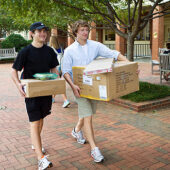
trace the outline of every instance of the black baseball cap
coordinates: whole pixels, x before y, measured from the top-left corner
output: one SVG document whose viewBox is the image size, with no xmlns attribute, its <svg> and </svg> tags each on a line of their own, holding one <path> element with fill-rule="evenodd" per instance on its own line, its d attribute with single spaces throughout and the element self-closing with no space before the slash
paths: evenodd
<svg viewBox="0 0 170 170">
<path fill-rule="evenodd" d="M 42 22 L 37 22 L 33 23 L 30 27 L 30 31 L 32 31 L 38 29 L 38 30 L 41 29 L 46 29 L 48 32 L 49 28 L 45 26 Z"/>
</svg>

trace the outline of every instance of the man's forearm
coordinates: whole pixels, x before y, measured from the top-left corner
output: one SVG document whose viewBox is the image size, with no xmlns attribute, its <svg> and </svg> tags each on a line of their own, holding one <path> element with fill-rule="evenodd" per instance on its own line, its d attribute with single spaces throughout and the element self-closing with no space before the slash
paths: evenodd
<svg viewBox="0 0 170 170">
<path fill-rule="evenodd" d="M 76 85 L 74 84 L 71 77 L 69 73 L 65 73 L 64 76 L 65 79 L 71 87 L 75 96 L 78 97 L 80 97 L 80 88 Z"/>
<path fill-rule="evenodd" d="M 121 54 L 119 54 L 117 60 L 120 61 L 129 61 L 126 57 Z"/>
<path fill-rule="evenodd" d="M 23 85 L 22 85 L 20 80 L 19 79 L 18 75 L 18 71 L 14 69 L 12 69 L 12 71 L 11 75 L 12 79 L 16 85 L 21 95 L 21 96 L 25 97 L 26 94 L 25 93 L 23 90 Z"/>
<path fill-rule="evenodd" d="M 65 73 L 64 76 L 65 79 L 68 83 L 73 90 L 74 84 L 71 77 L 69 73 Z"/>
<path fill-rule="evenodd" d="M 17 71 L 14 69 L 12 69 L 12 71 L 11 75 L 12 79 L 18 88 L 19 84 L 21 84 L 20 80 L 19 80 Z"/>
<path fill-rule="evenodd" d="M 55 74 L 59 75 L 59 73 L 57 69 L 56 68 L 55 66 L 54 68 L 50 69 L 51 74 L 52 73 L 57 73 Z"/>
</svg>

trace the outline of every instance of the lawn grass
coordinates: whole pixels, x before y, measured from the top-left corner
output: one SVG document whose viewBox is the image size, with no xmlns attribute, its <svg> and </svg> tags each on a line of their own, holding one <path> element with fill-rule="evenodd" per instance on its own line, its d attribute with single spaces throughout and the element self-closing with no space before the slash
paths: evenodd
<svg viewBox="0 0 170 170">
<path fill-rule="evenodd" d="M 163 98 L 169 96 L 170 96 L 170 87 L 163 85 L 159 85 L 153 84 L 146 82 L 140 82 L 139 85 L 140 86 L 140 90 L 136 92 L 131 93 L 127 95 L 121 97 L 122 99 L 126 99 L 134 102 L 138 102 L 149 101 L 158 99 Z"/>
</svg>

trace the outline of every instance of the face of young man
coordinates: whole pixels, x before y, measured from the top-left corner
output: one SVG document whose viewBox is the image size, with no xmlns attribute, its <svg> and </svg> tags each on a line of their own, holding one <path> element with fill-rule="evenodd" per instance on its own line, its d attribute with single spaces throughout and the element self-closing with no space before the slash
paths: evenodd
<svg viewBox="0 0 170 170">
<path fill-rule="evenodd" d="M 83 40 L 84 41 L 88 39 L 89 32 L 89 28 L 87 27 L 83 27 L 79 26 L 77 33 L 77 39 L 79 40 Z"/>
<path fill-rule="evenodd" d="M 33 38 L 33 41 L 35 41 L 39 43 L 44 43 L 47 37 L 47 31 L 44 29 L 37 29 L 39 30 L 34 30 L 36 31 L 32 34 Z"/>
</svg>

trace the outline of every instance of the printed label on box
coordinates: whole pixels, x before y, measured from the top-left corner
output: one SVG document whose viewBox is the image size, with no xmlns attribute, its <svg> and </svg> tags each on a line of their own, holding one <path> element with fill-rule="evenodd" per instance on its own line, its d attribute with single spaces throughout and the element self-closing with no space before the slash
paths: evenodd
<svg viewBox="0 0 170 170">
<path fill-rule="evenodd" d="M 89 76 L 83 75 L 83 84 L 89 85 L 92 86 L 93 85 L 93 81 L 91 76 Z"/>
<path fill-rule="evenodd" d="M 106 86 L 102 85 L 99 85 L 99 94 L 101 99 L 107 99 L 107 91 Z"/>
<path fill-rule="evenodd" d="M 96 80 L 101 80 L 101 78 L 102 77 L 98 76 L 97 75 Z"/>
</svg>

